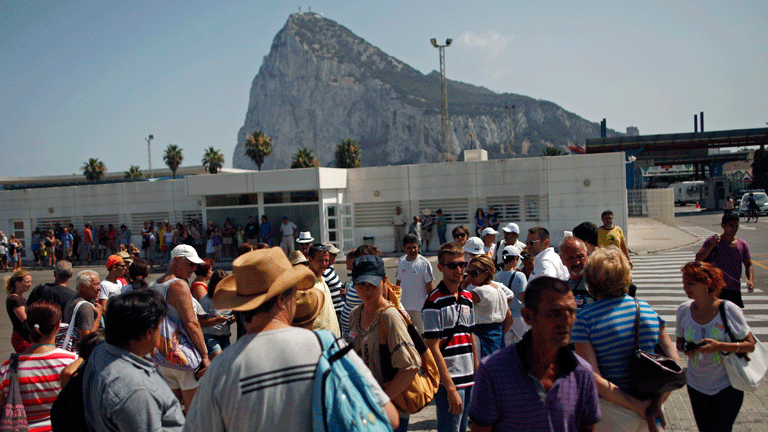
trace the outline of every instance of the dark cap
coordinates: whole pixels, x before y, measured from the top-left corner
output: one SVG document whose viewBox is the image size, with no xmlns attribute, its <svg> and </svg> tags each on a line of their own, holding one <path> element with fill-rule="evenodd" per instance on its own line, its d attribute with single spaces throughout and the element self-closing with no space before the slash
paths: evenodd
<svg viewBox="0 0 768 432">
<path fill-rule="evenodd" d="M 380 257 L 372 255 L 364 255 L 354 260 L 352 274 L 353 284 L 356 285 L 366 282 L 376 286 L 379 286 L 386 273 L 383 261 Z"/>
</svg>

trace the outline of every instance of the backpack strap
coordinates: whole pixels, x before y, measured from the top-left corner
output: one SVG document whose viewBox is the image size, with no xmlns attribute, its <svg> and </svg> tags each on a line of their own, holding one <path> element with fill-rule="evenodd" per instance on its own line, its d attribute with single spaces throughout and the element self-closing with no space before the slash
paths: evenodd
<svg viewBox="0 0 768 432">
<path fill-rule="evenodd" d="M 636 297 L 634 299 L 636 310 L 636 316 L 634 326 L 634 351 L 639 351 L 639 325 L 641 317 L 640 314 L 640 309 L 639 302 Z"/>
<path fill-rule="evenodd" d="M 88 302 L 85 300 L 80 300 L 76 305 L 73 311 L 71 319 L 66 333 L 62 343 L 62 349 L 67 350 L 71 341 L 77 316 L 77 313 L 81 305 Z"/>
</svg>

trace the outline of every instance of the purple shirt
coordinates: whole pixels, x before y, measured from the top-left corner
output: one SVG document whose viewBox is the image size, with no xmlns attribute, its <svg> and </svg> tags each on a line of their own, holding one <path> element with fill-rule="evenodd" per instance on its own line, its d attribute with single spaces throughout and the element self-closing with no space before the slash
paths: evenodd
<svg viewBox="0 0 768 432">
<path fill-rule="evenodd" d="M 718 242 L 714 250 L 714 265 L 723 271 L 726 284 L 725 290 L 739 291 L 741 288 L 741 280 L 743 262 L 747 259 L 752 259 L 748 245 L 744 240 L 736 238 L 737 243 L 734 247 Z M 702 248 L 707 248 L 711 241 L 711 237 L 704 242 Z"/>
<path fill-rule="evenodd" d="M 546 394 L 538 379 L 530 375 L 525 353 L 531 346 L 531 336 L 529 331 L 520 343 L 508 347 L 494 355 L 484 359 L 476 375 L 469 412 L 472 422 L 480 425 L 491 426 L 497 431 L 551 431 L 555 432 L 578 431 L 580 425 L 596 424 L 600 418 L 598 395 L 591 366 L 566 347 L 559 349 L 558 358 L 562 371 Z"/>
</svg>

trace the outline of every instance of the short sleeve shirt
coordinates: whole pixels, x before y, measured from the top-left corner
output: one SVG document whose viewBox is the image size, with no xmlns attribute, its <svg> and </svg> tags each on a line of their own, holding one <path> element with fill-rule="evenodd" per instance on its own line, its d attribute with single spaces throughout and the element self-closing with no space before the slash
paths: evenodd
<svg viewBox="0 0 768 432">
<path fill-rule="evenodd" d="M 100 300 L 109 300 L 112 296 L 116 296 L 121 294 L 121 288 L 123 285 L 118 279 L 117 283 L 113 283 L 103 278 L 100 285 L 99 297 L 97 298 Z"/>
<path fill-rule="evenodd" d="M 427 297 L 425 285 L 434 280 L 432 267 L 428 260 L 419 254 L 414 261 L 408 261 L 404 255 L 399 259 L 397 271 L 397 278 L 400 282 L 401 292 L 401 302 L 405 310 L 420 311 Z"/>
<path fill-rule="evenodd" d="M 281 223 L 280 225 L 280 229 L 282 236 L 290 236 L 294 235 L 294 233 L 297 227 L 294 223 L 289 221 L 286 225 L 286 223 Z"/>
<path fill-rule="evenodd" d="M 613 245 L 621 249 L 621 244 L 627 244 L 622 230 L 619 226 L 614 226 L 611 230 L 606 229 L 602 227 L 598 227 L 598 247 L 607 247 Z"/>
<path fill-rule="evenodd" d="M 715 246 L 714 255 L 714 265 L 723 271 L 726 285 L 723 289 L 737 291 L 741 289 L 741 279 L 743 262 L 747 259 L 751 259 L 750 249 L 744 240 L 737 238 L 737 242 L 735 246 L 726 245 L 720 242 Z M 711 237 L 704 241 L 702 248 L 707 248 L 711 242 Z"/>
</svg>

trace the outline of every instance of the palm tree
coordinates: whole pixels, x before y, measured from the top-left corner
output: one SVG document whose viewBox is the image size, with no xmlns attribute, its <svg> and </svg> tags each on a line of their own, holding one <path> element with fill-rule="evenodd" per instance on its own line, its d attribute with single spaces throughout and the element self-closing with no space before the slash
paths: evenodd
<svg viewBox="0 0 768 432">
<path fill-rule="evenodd" d="M 291 168 L 302 168 L 319 167 L 319 163 L 311 150 L 305 147 L 299 149 L 292 157 L 292 161 Z"/>
<path fill-rule="evenodd" d="M 171 170 L 173 174 L 173 178 L 176 179 L 176 172 L 178 168 L 183 160 L 183 156 L 181 148 L 174 144 L 169 144 L 165 151 L 163 158 L 164 161 Z"/>
<path fill-rule="evenodd" d="M 350 139 L 344 139 L 336 147 L 335 152 L 336 166 L 339 168 L 358 168 L 361 164 L 361 150 L 357 141 Z"/>
<path fill-rule="evenodd" d="M 566 154 L 561 148 L 553 146 L 548 146 L 543 150 L 542 155 L 545 156 L 555 156 L 564 155 Z"/>
<path fill-rule="evenodd" d="M 270 156 L 272 152 L 273 143 L 272 139 L 261 131 L 259 130 L 247 135 L 244 142 L 246 154 L 249 158 L 251 158 L 258 168 L 260 170 L 265 158 Z"/>
<path fill-rule="evenodd" d="M 144 174 L 137 165 L 131 165 L 129 169 L 129 170 L 124 173 L 124 178 L 129 179 L 139 179 L 144 178 Z"/>
<path fill-rule="evenodd" d="M 107 171 L 107 168 L 105 164 L 97 158 L 90 158 L 82 167 L 83 173 L 88 181 L 97 181 L 102 180 L 104 176 Z"/>
<path fill-rule="evenodd" d="M 215 149 L 211 146 L 206 150 L 202 159 L 202 163 L 204 167 L 212 174 L 217 174 L 219 169 L 222 168 L 224 162 L 224 158 L 220 151 Z"/>
</svg>

